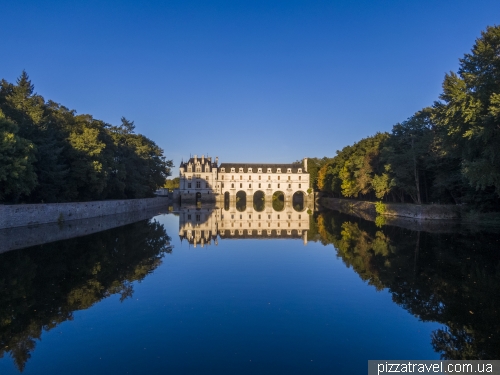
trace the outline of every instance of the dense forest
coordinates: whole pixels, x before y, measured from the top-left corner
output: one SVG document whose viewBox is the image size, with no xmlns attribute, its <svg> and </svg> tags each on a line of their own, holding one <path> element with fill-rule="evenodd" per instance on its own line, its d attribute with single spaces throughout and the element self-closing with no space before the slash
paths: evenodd
<svg viewBox="0 0 500 375">
<path fill-rule="evenodd" d="M 76 112 L 50 100 L 46 102 L 42 96 L 36 94 L 27 73 L 23 71 L 15 84 L 2 80 L 0 84 L 0 203 L 41 203 L 151 197 L 157 188 L 163 186 L 172 166 L 172 162 L 165 159 L 162 149 L 144 135 L 134 133 L 134 123 L 122 117 L 120 126 L 114 126 L 85 114 L 77 115 Z"/>
<path fill-rule="evenodd" d="M 451 72 L 445 75 L 442 94 L 434 104 L 417 112 L 405 121 L 394 125 L 390 133 L 379 133 L 339 150 L 334 158 L 309 158 L 309 167 L 313 189 L 332 196 L 397 202 L 467 204 L 485 211 L 500 211 L 500 25 L 487 28 L 477 40 L 470 53 L 465 55 L 460 61 L 458 73 Z"/>
</svg>

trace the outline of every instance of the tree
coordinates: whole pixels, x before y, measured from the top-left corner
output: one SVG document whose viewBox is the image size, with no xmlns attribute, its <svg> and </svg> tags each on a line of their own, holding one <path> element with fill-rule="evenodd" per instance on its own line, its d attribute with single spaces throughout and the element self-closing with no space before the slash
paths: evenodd
<svg viewBox="0 0 500 375">
<path fill-rule="evenodd" d="M 23 138 L 18 135 L 18 126 L 14 122 L 7 120 L 0 109 L 0 202 L 5 200 L 10 197 L 12 201 L 17 201 L 18 197 L 22 195 L 27 195 L 33 190 L 37 183 L 37 178 L 33 166 L 35 159 L 35 147 L 33 143 L 28 140 Z"/>
<path fill-rule="evenodd" d="M 462 173 L 473 188 L 480 190 L 493 189 L 500 196 L 500 26 L 493 26 L 486 29 L 477 40 L 470 53 L 465 55 L 460 61 L 460 66 L 458 74 L 452 73 L 446 74 L 443 84 L 443 92 L 440 97 L 441 101 L 434 104 L 435 112 L 434 118 L 437 124 L 445 129 L 447 145 L 449 150 L 458 153 L 462 161 Z"/>
</svg>

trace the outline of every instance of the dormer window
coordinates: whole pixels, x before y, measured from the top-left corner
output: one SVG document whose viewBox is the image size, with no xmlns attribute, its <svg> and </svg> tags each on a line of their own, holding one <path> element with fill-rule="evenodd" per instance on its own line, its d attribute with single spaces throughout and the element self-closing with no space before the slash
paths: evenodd
<svg viewBox="0 0 500 375">
<path fill-rule="evenodd" d="M 267 168 L 267 173 L 272 173 L 272 172 L 271 168 Z"/>
<path fill-rule="evenodd" d="M 281 168 L 277 168 L 277 173 L 281 173 Z"/>
<path fill-rule="evenodd" d="M 248 173 L 252 173 L 252 168 L 248 168 Z"/>
<path fill-rule="evenodd" d="M 288 168 L 287 171 L 287 173 L 291 173 L 291 168 Z"/>
<path fill-rule="evenodd" d="M 262 173 L 262 168 L 258 168 L 258 173 Z"/>
<path fill-rule="evenodd" d="M 298 173 L 302 173 L 302 168 L 298 168 Z"/>
<path fill-rule="evenodd" d="M 235 168 L 231 168 L 231 172 L 235 172 Z"/>
<path fill-rule="evenodd" d="M 192 166 L 188 166 L 188 172 L 192 172 Z"/>
<path fill-rule="evenodd" d="M 225 168 L 221 168 L 221 172 L 224 173 L 225 172 Z"/>
<path fill-rule="evenodd" d="M 239 172 L 243 172 L 243 168 L 239 168 Z"/>
</svg>

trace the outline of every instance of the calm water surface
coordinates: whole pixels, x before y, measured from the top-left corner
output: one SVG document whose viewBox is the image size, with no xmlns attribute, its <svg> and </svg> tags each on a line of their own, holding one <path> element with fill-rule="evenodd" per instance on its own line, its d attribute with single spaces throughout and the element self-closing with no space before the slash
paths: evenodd
<svg viewBox="0 0 500 375">
<path fill-rule="evenodd" d="M 368 359 L 500 358 L 500 327 L 498 309 L 500 302 L 500 259 L 498 234 L 493 231 L 446 233 L 418 232 L 392 226 L 377 227 L 374 223 L 332 212 L 296 215 L 291 220 L 282 212 L 280 229 L 276 229 L 276 217 L 269 234 L 263 220 L 249 220 L 236 211 L 196 210 L 192 208 L 87 236 L 0 254 L 0 374 L 110 374 L 305 374 L 366 374 Z"/>
</svg>

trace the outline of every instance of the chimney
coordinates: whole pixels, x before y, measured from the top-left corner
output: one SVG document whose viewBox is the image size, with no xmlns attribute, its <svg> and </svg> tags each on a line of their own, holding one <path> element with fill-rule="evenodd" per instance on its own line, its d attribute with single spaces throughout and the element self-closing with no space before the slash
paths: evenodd
<svg viewBox="0 0 500 375">
<path fill-rule="evenodd" d="M 218 164 L 218 158 L 216 155 L 215 162 L 217 166 Z"/>
<path fill-rule="evenodd" d="M 209 163 L 211 163 L 212 159 L 211 157 L 207 157 Z"/>
<path fill-rule="evenodd" d="M 194 162 L 196 165 L 197 161 L 197 155 L 194 155 Z"/>
<path fill-rule="evenodd" d="M 304 165 L 304 168 L 305 172 L 308 172 L 307 167 L 307 163 L 308 159 L 306 158 L 305 157 L 303 161 Z"/>
<path fill-rule="evenodd" d="M 205 163 L 205 159 L 204 155 L 202 155 L 201 164 L 204 165 Z"/>
</svg>

